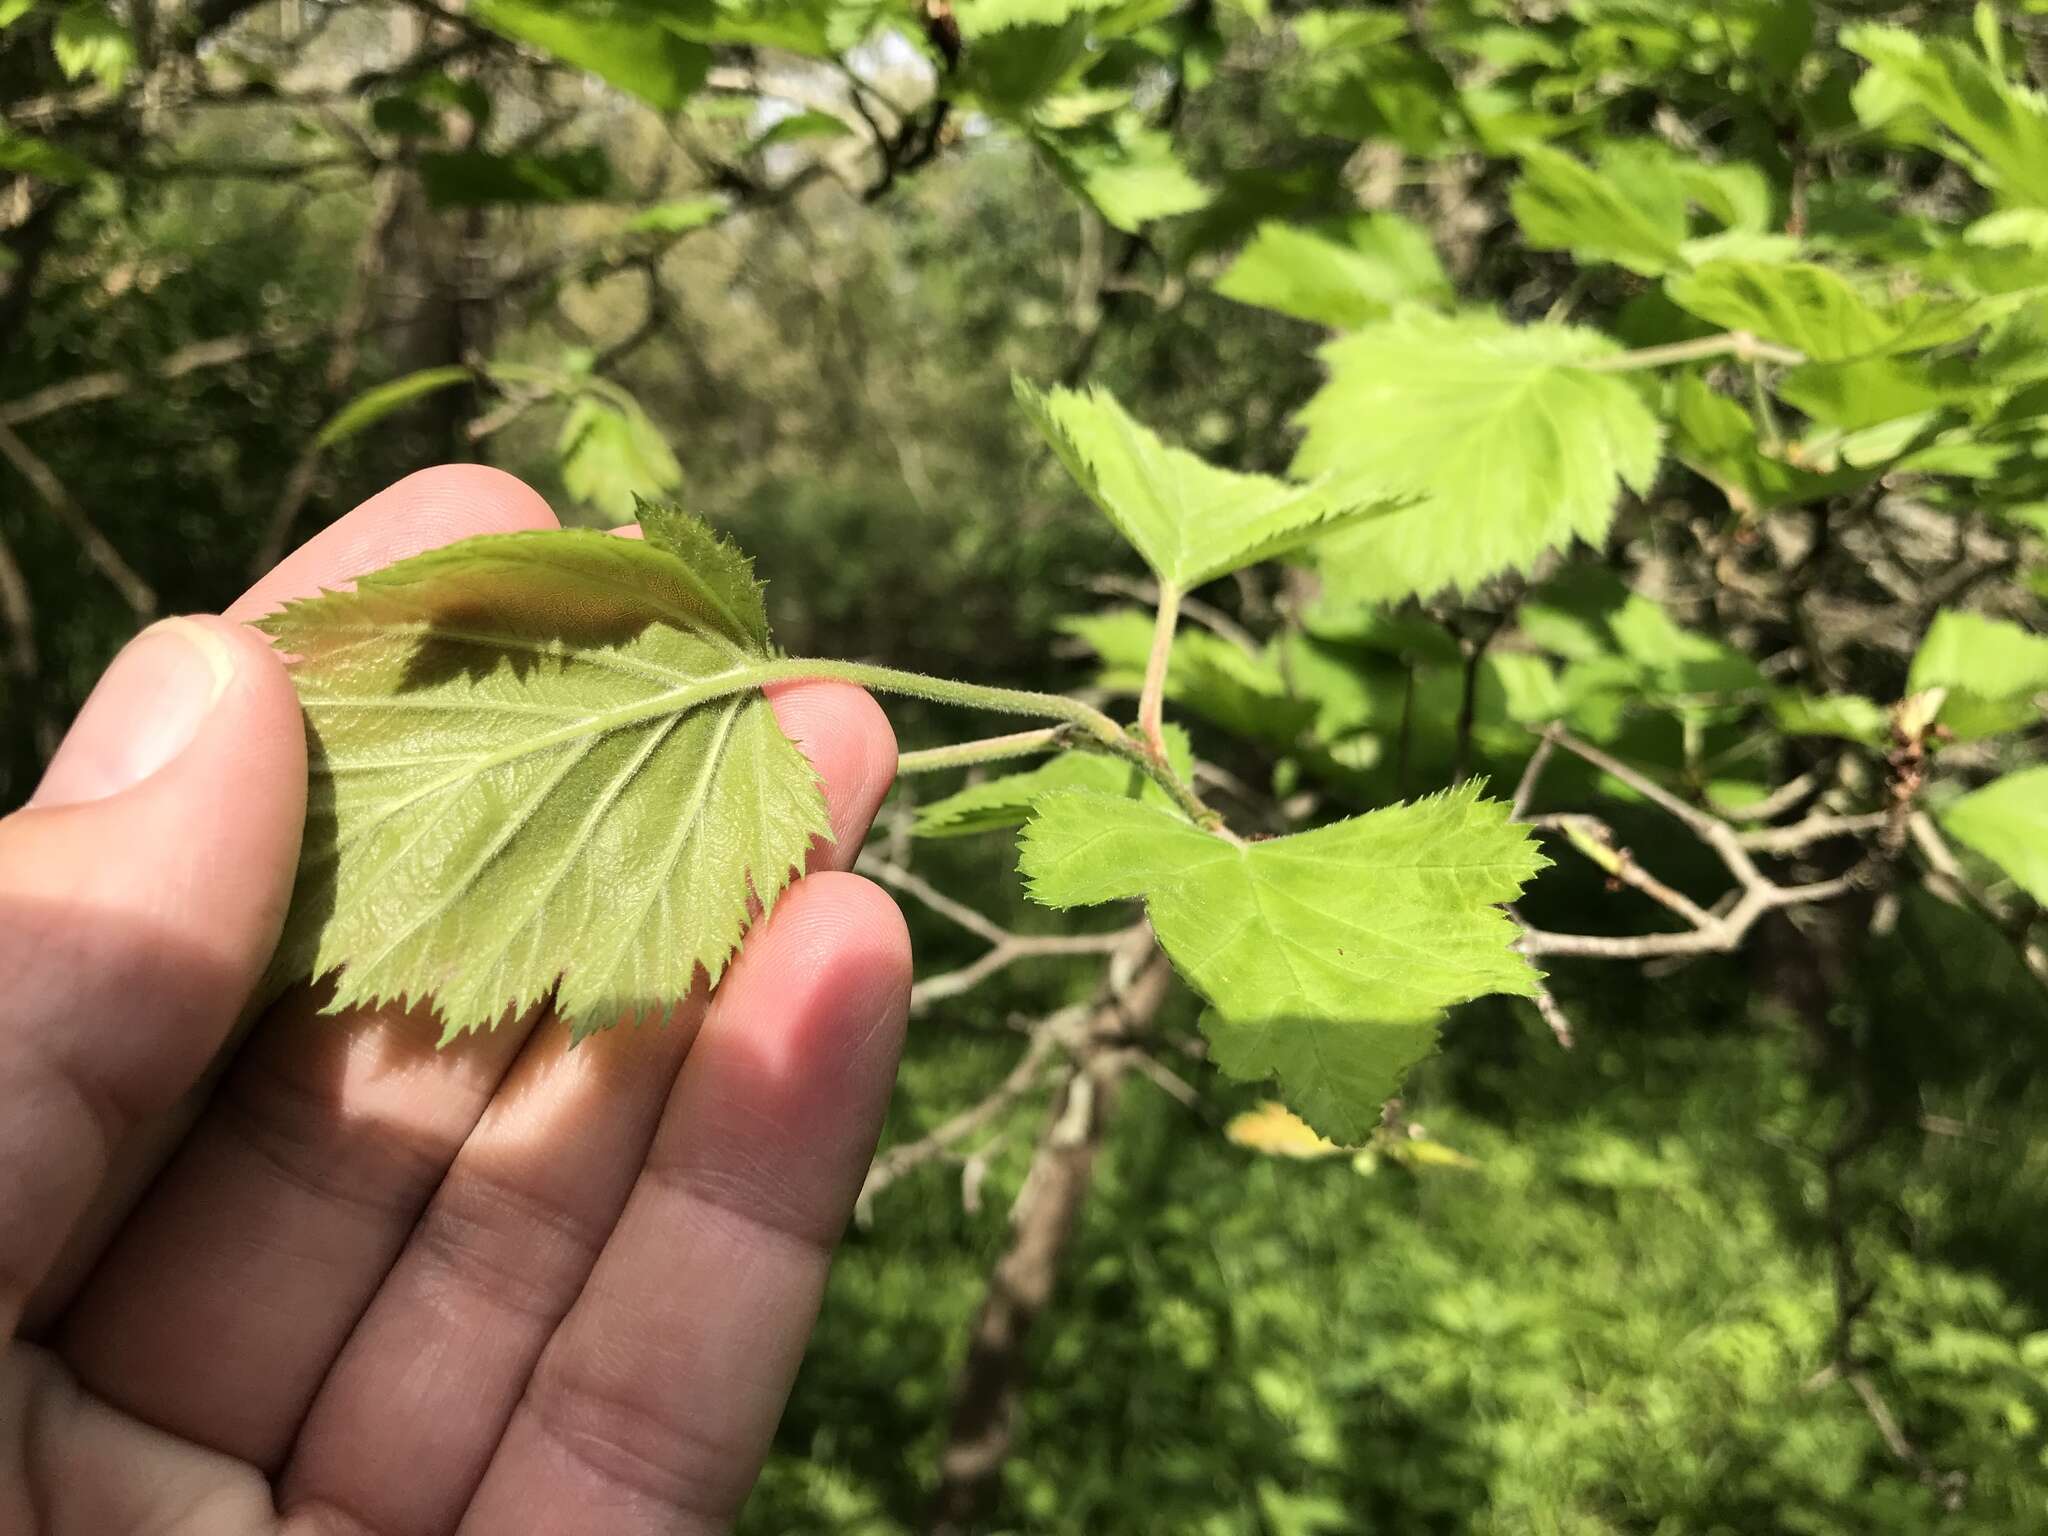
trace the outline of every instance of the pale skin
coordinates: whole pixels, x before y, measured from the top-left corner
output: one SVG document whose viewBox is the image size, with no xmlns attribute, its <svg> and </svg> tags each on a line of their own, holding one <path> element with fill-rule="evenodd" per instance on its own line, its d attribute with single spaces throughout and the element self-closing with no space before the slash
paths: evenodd
<svg viewBox="0 0 2048 1536">
<path fill-rule="evenodd" d="M 836 837 L 754 933 L 715 995 L 680 999 L 665 1029 L 611 1030 L 567 1051 L 567 1025 L 545 1014 L 436 1051 L 437 1024 L 422 1010 L 323 1016 L 303 989 L 258 1018 L 209 1085 L 273 945 L 291 885 L 305 795 L 304 732 L 285 668 L 247 621 L 282 602 L 468 534 L 556 526 L 540 497 L 500 472 L 462 465 L 418 474 L 372 499 L 291 556 L 220 616 L 178 622 L 136 640 L 109 671 L 28 807 L 0 821 L 0 1315 L 10 1341 L 0 1371 L 0 1531 L 50 1536 L 420 1536 L 450 1532 L 708 1532 L 728 1529 L 760 1469 L 818 1308 L 828 1265 L 872 1151 L 900 1051 L 910 978 L 908 937 L 889 897 L 847 869 L 895 769 L 895 740 L 869 695 L 841 683 L 801 683 L 772 691 L 777 716 L 821 772 Z"/>
</svg>

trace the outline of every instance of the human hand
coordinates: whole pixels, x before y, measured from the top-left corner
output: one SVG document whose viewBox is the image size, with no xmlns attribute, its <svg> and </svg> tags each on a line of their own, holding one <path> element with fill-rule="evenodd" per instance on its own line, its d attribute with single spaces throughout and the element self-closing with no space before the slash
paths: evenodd
<svg viewBox="0 0 2048 1536">
<path fill-rule="evenodd" d="M 541 499 L 509 476 L 465 465 L 417 474 L 366 503 L 290 557 L 219 618 L 173 621 L 136 639 L 111 666 L 26 809 L 0 821 L 0 1319 L 10 1340 L 0 1371 L 0 1531 L 89 1536 L 336 1533 L 713 1531 L 728 1527 L 757 1475 L 815 1316 L 830 1256 L 867 1165 L 896 1066 L 909 989 L 908 937 L 893 903 L 847 868 L 893 775 L 895 741 L 874 701 L 844 684 L 803 684 L 774 691 L 777 716 L 821 772 L 837 839 L 752 936 L 714 996 L 680 1001 L 665 1029 L 611 1029 L 567 1052 L 567 1026 L 546 1014 L 437 1050 L 434 1019 L 389 1009 L 320 1017 L 318 995 L 302 988 L 270 1009 L 203 1091 L 273 948 L 292 884 L 306 794 L 303 725 L 287 673 L 261 636 L 233 621 L 469 533 L 556 526 Z"/>
</svg>

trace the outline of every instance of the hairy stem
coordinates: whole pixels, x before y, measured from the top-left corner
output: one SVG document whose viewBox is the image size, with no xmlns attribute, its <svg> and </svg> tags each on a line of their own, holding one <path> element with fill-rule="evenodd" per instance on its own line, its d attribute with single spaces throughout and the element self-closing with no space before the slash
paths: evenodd
<svg viewBox="0 0 2048 1536">
<path fill-rule="evenodd" d="M 962 682 L 868 663 L 803 658 L 789 658 L 750 665 L 719 685 L 723 693 L 789 681 L 816 679 L 844 681 L 883 692 L 925 699 L 933 702 L 1057 720 L 1138 767 L 1167 793 L 1177 807 L 1198 827 L 1237 842 L 1218 812 L 1207 806 L 1170 766 L 1163 752 L 1156 754 L 1105 713 L 1082 701 L 1061 695 Z"/>
<path fill-rule="evenodd" d="M 1162 763 L 1167 757 L 1163 728 L 1163 701 L 1172 648 L 1183 593 L 1176 585 L 1162 581 L 1160 585 L 1154 632 L 1138 705 L 1138 729 L 1147 747 Z"/>
<path fill-rule="evenodd" d="M 1730 357 L 1746 363 L 1760 362 L 1795 367 L 1809 360 L 1798 350 L 1763 341 L 1747 331 L 1733 331 L 1689 340 L 1646 347 L 1591 360 L 1577 365 L 1589 371 L 1604 372 L 1634 371 L 1688 362 Z"/>
<path fill-rule="evenodd" d="M 1056 749 L 1070 732 L 1067 726 L 1053 726 L 969 741 L 947 746 L 904 752 L 899 756 L 897 770 L 898 776 L 957 768 L 1021 757 Z"/>
</svg>

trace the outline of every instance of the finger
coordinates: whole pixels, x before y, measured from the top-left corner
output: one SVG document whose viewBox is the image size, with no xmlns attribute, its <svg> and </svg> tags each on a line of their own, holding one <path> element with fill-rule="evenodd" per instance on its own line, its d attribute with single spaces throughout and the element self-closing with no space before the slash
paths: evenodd
<svg viewBox="0 0 2048 1536">
<path fill-rule="evenodd" d="M 206 1119 L 179 1151 L 70 1307 L 60 1337 L 71 1364 L 94 1388 L 166 1426 L 210 1431 L 238 1455 L 281 1454 L 295 1419 L 378 1277 L 377 1233 L 416 1214 L 518 1045 L 518 1030 L 502 1030 L 465 1050 L 436 1054 L 431 1023 L 393 1010 L 319 1017 L 308 993 L 280 1003 L 230 1073 Z M 477 465 L 452 465 L 415 474 L 373 497 L 296 551 L 228 610 L 248 618 L 441 542 L 480 533 L 558 526 L 543 500 L 513 477 Z M 226 1266 L 235 1282 L 220 1293 L 209 1278 Z M 290 736 L 302 751 L 303 733 L 293 701 Z M 221 1356 L 231 1339 L 244 1351 L 232 1363 Z M 384 1239 L 383 1262 L 397 1249 L 396 1237 Z M 292 781 L 305 784 L 302 755 Z"/>
<path fill-rule="evenodd" d="M 261 637 L 221 619 L 173 619 L 144 632 L 121 653 L 89 699 L 27 808 L 0 822 L 0 1163 L 0 1322 L 11 1333 L 24 1303 L 86 1206 L 122 1138 L 145 1119 L 166 1112 L 203 1071 L 231 1030 L 275 944 L 291 886 L 304 810 L 305 758 L 298 705 L 284 670 Z"/>
<path fill-rule="evenodd" d="M 247 620 L 271 611 L 288 599 L 343 584 L 365 572 L 434 545 L 478 533 L 557 527 L 544 501 L 515 478 L 480 465 L 451 465 L 419 472 L 375 496 L 302 546 L 228 609 L 228 617 Z M 206 1084 L 198 1084 L 180 1104 L 122 1145 L 117 1161 L 30 1308 L 28 1320 L 35 1327 L 65 1305 L 190 1126 L 207 1096 Z"/>
<path fill-rule="evenodd" d="M 225 611 L 228 617 L 247 620 L 272 612 L 288 600 L 338 586 L 404 558 L 478 534 L 556 528 L 560 524 L 543 498 L 512 475 L 481 464 L 451 464 L 419 471 L 375 495 L 290 554 Z"/>
<path fill-rule="evenodd" d="M 280 1464 L 314 1395 L 485 1106 L 521 1040 L 514 1029 L 436 1052 L 432 1021 L 384 1013 L 317 1019 L 304 1001 L 298 1015 L 271 1020 L 75 1305 L 59 1339 L 80 1380 L 117 1404 L 183 1436 L 271 1469 Z M 886 785 L 895 747 L 879 709 L 859 689 L 800 689 L 791 716 L 819 755 L 830 819 L 850 860 Z"/>
<path fill-rule="evenodd" d="M 676 1082 L 642 1170 L 586 1283 L 544 1350 L 461 1526 L 463 1530 L 633 1533 L 725 1528 L 756 1476 L 816 1313 L 829 1258 L 870 1158 L 900 1050 L 910 979 L 908 936 L 888 896 L 857 876 L 824 873 L 801 882 L 735 966 Z"/>
<path fill-rule="evenodd" d="M 613 1030 L 567 1051 L 568 1026 L 553 1020 L 536 1032 L 457 1158 L 385 1284 L 352 1335 L 309 1413 L 282 1481 L 285 1508 L 338 1508 L 360 1527 L 399 1536 L 452 1529 L 497 1443 L 545 1343 L 574 1299 L 635 1181 L 675 1076 L 704 1015 L 701 996 L 679 1008 L 663 1031 Z M 825 853 L 842 867 L 850 865 L 883 794 L 896 749 L 884 719 L 864 691 L 807 684 L 776 699 L 778 714 L 821 768 L 838 843 Z M 803 881 L 749 940 L 711 1009 L 747 1018 L 776 1009 L 778 932 L 810 881 Z"/>
</svg>

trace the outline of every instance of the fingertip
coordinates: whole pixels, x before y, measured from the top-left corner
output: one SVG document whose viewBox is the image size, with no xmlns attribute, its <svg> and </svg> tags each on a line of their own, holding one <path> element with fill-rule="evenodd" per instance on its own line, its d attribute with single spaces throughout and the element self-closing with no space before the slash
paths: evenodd
<svg viewBox="0 0 2048 1536">
<path fill-rule="evenodd" d="M 907 1017 L 912 965 L 910 936 L 901 911 L 886 892 L 863 876 L 824 870 L 797 881 L 748 939 L 730 975 L 716 993 L 700 1049 L 743 1051 L 755 1078 L 778 1083 L 801 1098 L 815 1090 L 856 1100 L 855 1085 L 892 1079 Z"/>
<path fill-rule="evenodd" d="M 839 682 L 807 681 L 774 686 L 767 691 L 779 723 L 812 763 L 822 779 L 835 840 L 830 862 L 835 869 L 850 868 L 881 804 L 893 784 L 898 752 L 893 730 L 884 711 L 866 690 Z"/>
</svg>

